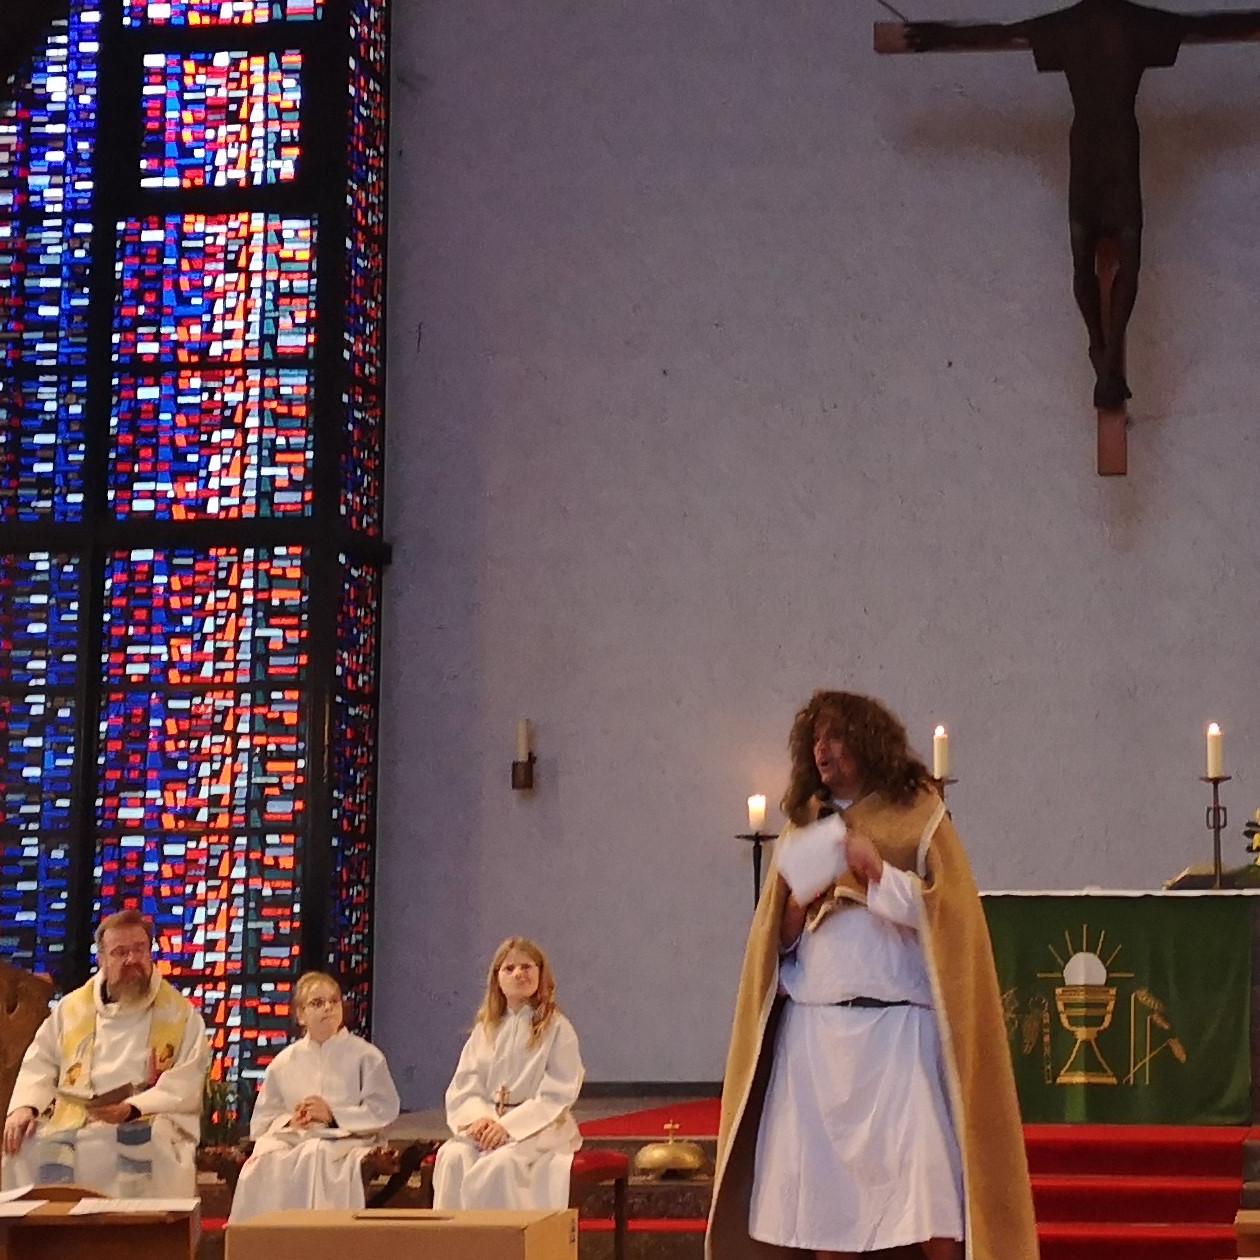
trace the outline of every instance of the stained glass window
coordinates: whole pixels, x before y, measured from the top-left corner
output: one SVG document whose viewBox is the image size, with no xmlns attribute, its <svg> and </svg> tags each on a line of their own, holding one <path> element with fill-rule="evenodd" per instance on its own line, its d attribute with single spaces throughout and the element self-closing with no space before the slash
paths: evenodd
<svg viewBox="0 0 1260 1260">
<path fill-rule="evenodd" d="M 349 383 L 344 394 L 346 437 L 342 460 L 341 511 L 354 528 L 375 536 L 380 530 L 381 504 L 382 399 L 385 214 L 385 95 L 379 75 L 383 54 L 379 34 L 383 27 L 383 9 L 371 0 L 357 0 L 352 9 L 357 46 L 350 59 L 349 176 L 347 187 L 347 305 L 343 352 L 347 362 Z"/>
<path fill-rule="evenodd" d="M 207 26 L 312 20 L 322 17 L 325 0 L 123 0 L 123 21 L 126 26 L 160 25 L 183 26 Z"/>
<path fill-rule="evenodd" d="M 295 180 L 300 153 L 301 51 L 253 54 L 230 51 L 146 54 L 144 58 L 144 130 L 140 162 L 142 187 L 263 186 Z"/>
<path fill-rule="evenodd" d="M 341 556 L 341 594 L 336 627 L 336 683 L 333 720 L 333 854 L 330 905 L 331 949 L 328 963 L 341 978 L 357 1025 L 366 1029 L 370 1015 L 371 945 L 372 935 L 371 894 L 375 866 L 374 829 L 377 706 L 376 689 L 379 624 L 380 573 L 375 566 L 356 564 Z"/>
<path fill-rule="evenodd" d="M 76 728 L 75 690 L 78 678 L 79 565 L 72 557 L 35 553 L 0 557 L 0 953 L 36 970 L 60 971 L 66 938 L 67 894 Z"/>
<path fill-rule="evenodd" d="M 0 394 L 0 519 L 30 521 L 51 520 L 68 521 L 81 519 L 83 507 L 83 465 L 86 449 L 83 421 L 87 384 L 84 375 L 43 373 L 37 376 L 17 376 L 10 389 Z"/>
<path fill-rule="evenodd" d="M 344 977 L 356 1024 L 369 1027 L 381 565 L 386 78 L 386 0 L 119 0 L 69 0 L 69 17 L 53 26 L 0 114 L 0 424 L 0 954 L 77 984 L 88 973 L 92 921 L 100 913 L 135 904 L 156 919 L 163 969 L 205 1012 L 215 1053 L 213 1076 L 250 1086 L 291 1032 L 291 988 L 304 963 L 331 965 Z M 97 61 L 115 68 L 107 112 L 97 99 Z M 312 100 L 311 65 L 345 71 Z M 327 886 L 303 888 L 313 871 L 328 872 Z M 311 129 L 343 109 L 345 124 Z M 123 124 L 98 133 L 98 113 Z"/>
<path fill-rule="evenodd" d="M 0 106 L 0 271 L 6 282 L 0 297 L 0 359 L 9 373 L 81 365 L 86 362 L 89 277 L 92 253 L 92 216 L 99 10 L 97 3 L 74 2 L 68 22 L 57 25 L 34 58 L 27 83 L 16 85 L 16 99 Z"/>
<path fill-rule="evenodd" d="M 312 469 L 314 450 L 310 425 L 313 396 L 310 370 L 295 368 L 246 368 L 222 371 L 189 369 L 153 377 L 116 377 L 111 435 L 109 496 L 118 516 L 144 515 L 163 520 L 232 519 L 309 514 L 313 506 Z"/>
<path fill-rule="evenodd" d="M 308 358 L 313 345 L 315 283 L 313 250 L 315 229 L 312 220 L 254 212 L 219 215 L 192 214 L 129 220 L 120 226 L 118 273 L 120 294 L 114 333 L 115 353 L 120 359 L 146 362 L 286 358 Z"/>
</svg>

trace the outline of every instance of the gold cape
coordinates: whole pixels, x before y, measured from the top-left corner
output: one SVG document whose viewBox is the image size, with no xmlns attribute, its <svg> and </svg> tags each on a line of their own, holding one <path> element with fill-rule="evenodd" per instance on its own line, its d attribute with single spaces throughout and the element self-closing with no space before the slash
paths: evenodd
<svg viewBox="0 0 1260 1260">
<path fill-rule="evenodd" d="M 951 1111 L 963 1160 L 966 1260 L 1037 1260 L 1038 1247 L 1021 1121 L 988 930 L 978 892 L 959 838 L 937 792 L 925 787 L 911 804 L 901 807 L 874 793 L 845 811 L 845 823 L 871 837 L 885 861 L 925 878 L 920 934 L 940 1025 Z M 779 925 L 788 890 L 773 859 L 748 938 L 724 1080 L 714 1188 L 706 1244 L 706 1260 L 786 1260 L 801 1253 L 751 1240 L 747 1231 L 756 1142 L 781 1002 L 777 1002 Z M 846 872 L 827 899 L 829 912 L 843 912 L 842 901 L 865 902 L 860 885 Z"/>
</svg>

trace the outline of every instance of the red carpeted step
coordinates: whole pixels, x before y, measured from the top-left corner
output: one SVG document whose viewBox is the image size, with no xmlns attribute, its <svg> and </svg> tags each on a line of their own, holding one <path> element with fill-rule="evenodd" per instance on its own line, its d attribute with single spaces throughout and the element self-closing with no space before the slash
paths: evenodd
<svg viewBox="0 0 1260 1260">
<path fill-rule="evenodd" d="M 1240 1176 L 1243 1144 L 1249 1137 L 1260 1137 L 1260 1131 L 1240 1127 L 1104 1125 L 1026 1125 L 1025 1140 L 1031 1172 L 1053 1174 L 1128 1175 L 1170 1175 L 1209 1177 Z"/>
<path fill-rule="evenodd" d="M 1047 1223 L 1038 1227 L 1041 1260 L 1215 1260 L 1236 1254 L 1233 1226 L 1213 1225 L 1136 1225 L 1069 1223 Z M 629 1232 L 651 1234 L 702 1234 L 706 1226 L 704 1219 L 640 1218 L 629 1221 Z M 613 1231 L 613 1221 L 607 1218 L 593 1218 L 579 1222 L 582 1231 L 596 1233 Z"/>
<path fill-rule="evenodd" d="M 1242 1177 L 1119 1176 L 1098 1175 L 1034 1174 L 1032 1180 L 1036 1219 L 1043 1222 L 1229 1223 L 1241 1203 Z"/>
<path fill-rule="evenodd" d="M 1237 1255 L 1233 1225 L 1141 1225 L 1067 1222 L 1051 1223 L 1038 1225 L 1041 1260 L 1219 1260 Z"/>
<path fill-rule="evenodd" d="M 704 1234 L 708 1223 L 704 1219 L 694 1218 L 631 1218 L 627 1223 L 628 1232 L 654 1234 Z M 612 1218 L 582 1218 L 579 1222 L 580 1231 L 595 1233 L 610 1232 L 615 1228 Z"/>
</svg>

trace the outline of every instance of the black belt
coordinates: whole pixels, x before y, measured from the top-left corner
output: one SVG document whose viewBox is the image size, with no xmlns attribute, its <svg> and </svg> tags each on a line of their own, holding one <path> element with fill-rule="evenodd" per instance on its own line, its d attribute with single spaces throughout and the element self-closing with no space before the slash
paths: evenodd
<svg viewBox="0 0 1260 1260">
<path fill-rule="evenodd" d="M 889 1001 L 868 997 L 857 997 L 833 1003 L 833 1006 L 878 1009 L 915 1005 L 907 1000 Z"/>
</svg>

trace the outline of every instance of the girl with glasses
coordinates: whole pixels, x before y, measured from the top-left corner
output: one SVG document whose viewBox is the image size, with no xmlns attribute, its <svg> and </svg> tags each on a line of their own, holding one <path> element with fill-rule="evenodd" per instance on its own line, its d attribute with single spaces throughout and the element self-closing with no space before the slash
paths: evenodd
<svg viewBox="0 0 1260 1260">
<path fill-rule="evenodd" d="M 262 1212 L 302 1208 L 361 1209 L 366 1205 L 360 1162 L 376 1143 L 381 1130 L 397 1118 L 401 1104 L 382 1051 L 344 1029 L 342 992 L 334 978 L 322 972 L 309 972 L 298 979 L 294 1000 L 295 1017 L 305 1035 L 281 1051 L 267 1068 L 251 1120 L 250 1133 L 256 1144 L 242 1171 L 234 1196 L 229 1223 L 234 1225 Z"/>
</svg>

